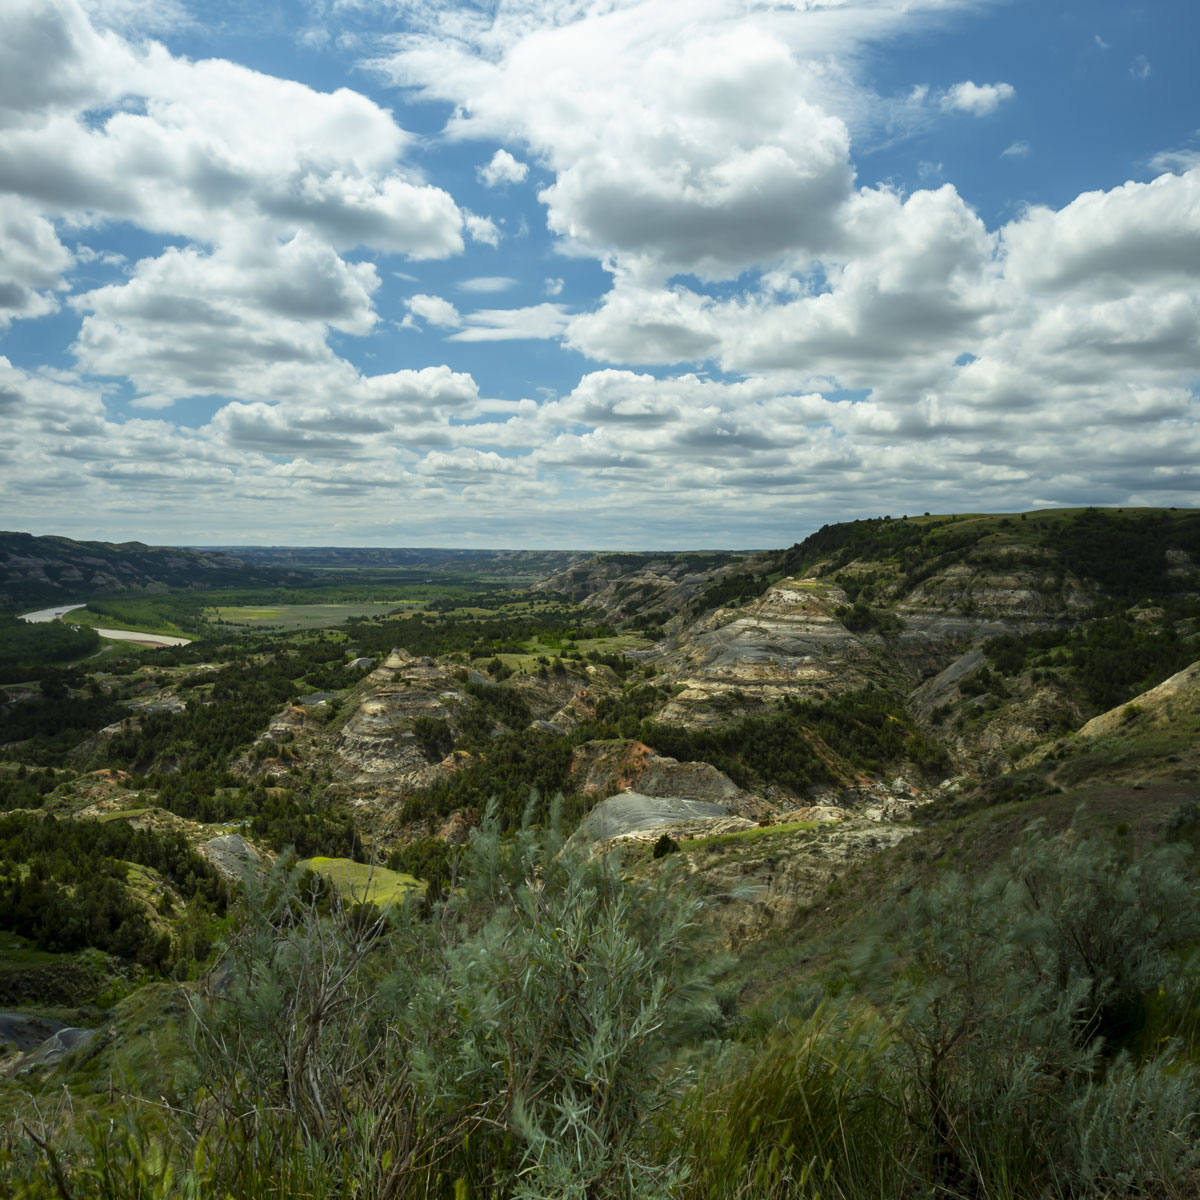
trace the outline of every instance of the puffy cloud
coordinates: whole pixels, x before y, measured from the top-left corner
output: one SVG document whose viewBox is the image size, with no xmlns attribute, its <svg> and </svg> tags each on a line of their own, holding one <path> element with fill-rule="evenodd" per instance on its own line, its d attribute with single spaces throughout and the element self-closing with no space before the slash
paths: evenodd
<svg viewBox="0 0 1200 1200">
<path fill-rule="evenodd" d="M 972 81 L 964 81 L 951 86 L 940 99 L 940 104 L 943 109 L 961 112 L 978 117 L 989 115 L 997 110 L 1001 103 L 1012 99 L 1016 94 L 1012 84 L 1002 83 L 977 85 Z"/>
<path fill-rule="evenodd" d="M 324 336 L 328 327 L 352 334 L 366 334 L 376 322 L 370 296 L 379 283 L 374 265 L 345 263 L 331 248 L 300 232 L 284 244 L 252 237 L 209 254 L 195 247 L 169 248 L 157 258 L 139 261 L 127 282 L 105 286 L 73 298 L 72 305 L 85 314 L 74 350 L 80 365 L 94 374 L 127 376 L 144 395 L 143 403 L 160 405 L 187 395 L 271 393 L 299 365 L 332 361 Z"/>
<path fill-rule="evenodd" d="M 268 221 L 279 236 L 305 229 L 342 250 L 365 243 L 420 259 L 443 257 L 461 251 L 464 217 L 445 190 L 408 178 L 397 166 L 411 139 L 384 109 L 345 87 L 328 94 L 222 60 L 190 61 L 175 57 L 155 42 L 135 47 L 114 32 L 94 29 L 76 0 L 15 0 L 0 12 L 0 128 L 0 176 L 7 190 L 39 202 L 46 213 L 131 220 L 145 228 L 209 243 L 229 237 L 248 221 Z"/>
<path fill-rule="evenodd" d="M 33 206 L 15 197 L 0 194 L 0 330 L 15 317 L 36 317 L 55 310 L 58 305 L 53 290 L 64 286 L 63 273 L 71 266 L 74 256 L 60 241 L 51 223 L 39 215 Z"/>
<path fill-rule="evenodd" d="M 1124 289 L 1156 279 L 1178 281 L 1200 277 L 1200 167 L 1179 175 L 1163 175 L 1149 183 L 1129 182 L 1113 190 L 1083 193 L 1060 211 L 1037 207 L 1002 231 L 1007 253 L 1006 275 L 1014 282 L 1032 289 Z"/>
<path fill-rule="evenodd" d="M 473 241 L 495 247 L 499 246 L 500 236 L 499 227 L 489 218 L 464 210 L 463 217 L 465 228 Z"/>
<path fill-rule="evenodd" d="M 440 297 L 427 294 L 416 294 L 405 302 L 411 313 L 432 325 L 444 328 L 459 328 L 462 324 L 462 318 L 453 304 Z"/>
<path fill-rule="evenodd" d="M 846 0 L 837 4 L 773 5 L 752 10 L 730 0 L 623 0 L 599 6 L 581 3 L 501 5 L 465 12 L 459 4 L 438 0 L 404 12 L 415 28 L 389 39 L 391 49 L 372 63 L 395 81 L 456 105 L 450 135 L 525 143 L 555 177 L 540 193 L 550 228 L 575 252 L 591 254 L 637 273 L 649 284 L 683 271 L 718 280 L 781 257 L 824 254 L 838 243 L 841 208 L 851 194 L 854 175 L 849 156 L 849 125 L 892 120 L 894 106 L 858 84 L 854 67 L 866 45 L 975 6 L 975 0 Z M 1011 85 L 961 85 L 954 95 L 977 107 L 1005 98 Z"/>
<path fill-rule="evenodd" d="M 509 152 L 502 148 L 497 149 L 491 160 L 476 171 L 480 179 L 487 187 L 494 187 L 507 183 L 521 183 L 526 177 L 529 169 L 527 164 L 518 160 Z"/>
<path fill-rule="evenodd" d="M 612 253 L 649 271 L 694 271 L 712 277 L 736 274 L 747 265 L 799 248 L 823 245 L 833 234 L 833 211 L 846 198 L 852 179 L 846 123 L 806 98 L 817 77 L 776 29 L 716 13 L 712 22 L 679 21 L 676 6 L 638 3 L 600 14 L 564 9 L 561 22 L 537 29 L 497 17 L 492 42 L 481 32 L 479 58 L 462 48 L 424 39 L 406 44 L 388 66 L 395 76 L 464 105 L 464 116 L 452 130 L 475 135 L 493 129 L 532 145 L 556 175 L 541 193 L 551 228 L 570 243 L 597 255 Z M 502 43 L 499 61 L 488 59 Z"/>
<path fill-rule="evenodd" d="M 130 47 L 116 35 L 95 30 L 80 6 L 72 0 L 9 0 L 0 11 L 0 128 L 37 125 L 53 114 L 68 113 L 111 101 L 119 94 L 121 77 L 135 66 L 136 59 Z"/>
<path fill-rule="evenodd" d="M 816 273 L 794 278 L 781 301 L 772 289 L 719 301 L 679 285 L 670 289 L 643 287 L 634 281 L 619 279 L 598 310 L 572 320 L 568 342 L 594 358 L 646 363 L 717 360 L 724 368 L 744 371 L 789 370 L 811 376 L 836 375 L 867 387 L 878 378 L 882 365 L 923 358 L 961 340 L 991 308 L 995 238 L 949 184 L 934 191 L 920 191 L 905 199 L 889 191 L 863 189 L 846 205 L 842 239 L 851 252 L 843 259 L 828 259 Z"/>
<path fill-rule="evenodd" d="M 712 312 L 713 304 L 705 297 L 683 288 L 667 289 L 641 286 L 632 280 L 621 280 L 604 298 L 598 310 L 572 318 L 568 328 L 567 343 L 594 359 L 638 363 L 674 363 L 684 361 L 699 361 L 712 357 L 720 347 L 720 334 Z"/>
</svg>

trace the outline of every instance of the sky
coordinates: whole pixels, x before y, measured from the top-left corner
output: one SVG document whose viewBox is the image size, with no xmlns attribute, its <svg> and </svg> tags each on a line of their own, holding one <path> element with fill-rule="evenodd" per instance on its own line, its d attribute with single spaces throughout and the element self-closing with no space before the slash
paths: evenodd
<svg viewBox="0 0 1200 1200">
<path fill-rule="evenodd" d="M 1200 503 L 1200 8 L 1191 0 L 328 0 L 4 0 L 0 7 L 0 526 L 39 534 L 184 545 L 294 544 L 564 548 L 755 548 L 788 545 L 828 522 L 881 514 Z"/>
</svg>

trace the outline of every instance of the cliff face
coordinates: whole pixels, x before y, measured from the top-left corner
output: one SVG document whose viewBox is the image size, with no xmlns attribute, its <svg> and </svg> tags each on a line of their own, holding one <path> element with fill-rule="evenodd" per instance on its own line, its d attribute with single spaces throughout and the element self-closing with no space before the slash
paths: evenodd
<svg viewBox="0 0 1200 1200">
<path fill-rule="evenodd" d="M 971 642 L 1030 626 L 1031 617 L 965 615 L 953 609 L 892 610 L 880 629 L 851 629 L 855 616 L 845 589 L 824 578 L 781 579 L 760 597 L 735 608 L 721 608 L 707 614 L 662 644 L 655 665 L 684 688 L 661 713 L 661 719 L 684 724 L 720 724 L 733 713 L 748 712 L 787 696 L 805 697 L 879 686 L 904 697 L 954 661 Z"/>
<path fill-rule="evenodd" d="M 536 585 L 535 590 L 550 591 L 600 612 L 613 621 L 669 622 L 683 617 L 702 599 L 705 589 L 733 575 L 762 568 L 770 556 L 715 552 L 687 554 L 619 554 L 586 556 Z"/>
</svg>

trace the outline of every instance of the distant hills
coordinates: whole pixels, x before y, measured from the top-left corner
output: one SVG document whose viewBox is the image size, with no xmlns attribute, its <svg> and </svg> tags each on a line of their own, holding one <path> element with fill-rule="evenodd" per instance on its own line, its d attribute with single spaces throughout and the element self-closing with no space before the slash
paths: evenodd
<svg viewBox="0 0 1200 1200">
<path fill-rule="evenodd" d="M 220 551 L 197 551 L 166 547 L 151 547 L 138 542 L 83 542 L 56 536 L 39 537 L 19 532 L 0 532 L 0 608 L 19 608 L 68 601 L 83 601 L 96 595 L 131 590 L 162 591 L 184 588 L 212 588 L 242 586 L 284 586 L 302 579 L 297 572 L 251 563 L 240 557 Z"/>
<path fill-rule="evenodd" d="M 58 536 L 36 536 L 20 532 L 0 532 L 0 610 L 85 600 L 104 594 L 128 591 L 160 592 L 184 589 L 248 588 L 312 586 L 312 572 L 406 571 L 463 572 L 507 582 L 520 583 L 566 569 L 573 563 L 589 556 L 575 552 L 436 548 L 260 547 L 151 547 L 139 542 L 113 543 L 75 540 Z M 330 582 L 331 576 L 324 573 L 320 582 Z"/>
<path fill-rule="evenodd" d="M 307 546 L 220 546 L 216 547 L 193 547 L 197 552 L 230 554 L 254 565 L 282 568 L 383 568 L 466 567 L 477 569 L 492 568 L 500 572 L 542 573 L 564 569 L 572 560 L 586 553 L 574 551 L 500 550 L 495 549 Z"/>
</svg>

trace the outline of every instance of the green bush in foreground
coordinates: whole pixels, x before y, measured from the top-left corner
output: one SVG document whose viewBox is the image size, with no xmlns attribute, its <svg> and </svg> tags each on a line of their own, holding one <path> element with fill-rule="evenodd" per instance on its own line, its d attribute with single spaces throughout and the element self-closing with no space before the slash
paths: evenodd
<svg viewBox="0 0 1200 1200">
<path fill-rule="evenodd" d="M 1132 856 L 1122 838 L 1050 837 L 1034 826 L 1006 869 L 975 883 L 951 874 L 908 896 L 846 966 L 839 995 L 815 999 L 757 1041 L 705 1042 L 717 1027 L 708 964 L 689 941 L 697 909 L 673 878 L 671 855 L 655 885 L 624 879 L 615 860 L 584 861 L 554 834 L 528 828 L 502 840 L 495 812 L 466 848 L 445 900 L 382 912 L 304 889 L 300 876 L 282 870 L 248 897 L 244 920 L 195 1008 L 192 1047 L 178 1094 L 134 1110 L 127 1124 L 97 1126 L 81 1144 L 36 1130 L 0 1138 L 0 1180 L 26 1200 L 197 1197 L 273 1200 L 304 1196 L 598 1200 L 669 1196 L 684 1200 L 1080 1200 L 1098 1197 L 1195 1197 L 1200 1191 L 1200 1082 L 1194 1052 L 1200 1020 L 1200 974 L 1187 955 L 1200 939 L 1200 904 L 1180 845 Z"/>
<path fill-rule="evenodd" d="M 693 1175 L 682 1194 L 690 1199 L 972 1196 L 978 1200 L 1195 1195 L 1200 1165 L 1200 1075 L 1184 1045 L 1168 1035 L 1196 1024 L 1197 974 L 1181 957 L 1200 937 L 1196 890 L 1177 847 L 1158 848 L 1135 861 L 1112 839 L 1047 836 L 1035 826 L 1009 867 L 976 884 L 952 874 L 907 898 L 872 942 L 860 948 L 839 1004 L 790 1021 L 762 1045 L 732 1047 L 714 1073 L 715 1082 L 686 1098 L 683 1128 Z"/>
<path fill-rule="evenodd" d="M 85 1149 L 61 1166 L 72 1196 L 369 1197 L 557 1197 L 582 1199 L 667 1197 L 679 1180 L 679 1161 L 647 1156 L 643 1133 L 672 1092 L 670 1058 L 681 1043 L 710 1027 L 716 1015 L 703 959 L 688 950 L 697 909 L 668 874 L 652 885 L 628 881 L 614 858 L 589 861 L 566 847 L 557 833 L 523 828 L 512 839 L 500 839 L 494 812 L 464 850 L 455 888 L 441 904 L 398 906 L 385 913 L 303 891 L 300 875 L 277 871 L 265 885 L 251 885 L 243 923 L 194 1009 L 190 1087 L 167 1108 L 143 1107 L 124 1138 L 99 1130 Z M 25 1195 L 54 1195 L 49 1176 Z"/>
</svg>

